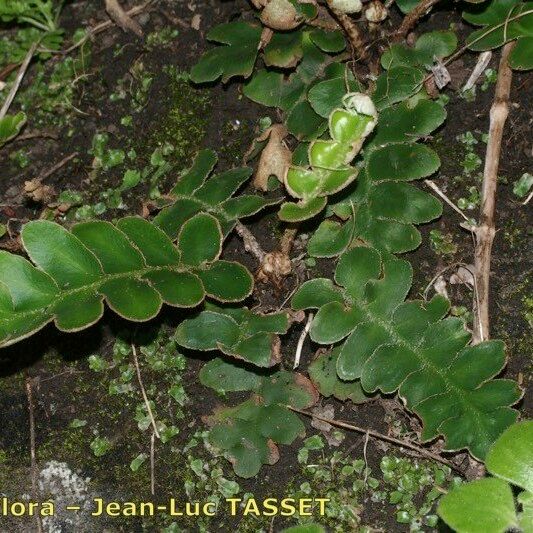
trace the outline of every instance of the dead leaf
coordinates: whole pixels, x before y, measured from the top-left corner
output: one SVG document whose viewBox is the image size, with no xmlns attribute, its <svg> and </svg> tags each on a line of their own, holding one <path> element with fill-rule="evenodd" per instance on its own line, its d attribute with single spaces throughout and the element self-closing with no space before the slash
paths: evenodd
<svg viewBox="0 0 533 533">
<path fill-rule="evenodd" d="M 273 465 L 279 461 L 280 455 L 279 450 L 276 444 L 270 439 L 267 440 L 267 445 L 269 450 L 269 454 L 267 460 L 267 461 L 269 465 Z"/>
<path fill-rule="evenodd" d="M 447 284 L 443 276 L 441 274 L 436 280 L 434 284 L 434 288 L 437 294 L 441 295 L 442 296 L 447 299 L 449 299 L 449 297 L 447 291 Z"/>
<path fill-rule="evenodd" d="M 281 251 L 276 251 L 265 254 L 263 261 L 256 274 L 256 277 L 258 281 L 266 283 L 272 282 L 279 286 L 282 279 L 290 274 L 292 270 L 292 263 L 289 257 Z"/>
<path fill-rule="evenodd" d="M 281 124 L 274 124 L 262 133 L 259 137 L 254 140 L 254 144 L 268 140 L 268 142 L 261 154 L 256 174 L 252 183 L 256 189 L 267 191 L 268 187 L 268 180 L 271 175 L 275 176 L 282 184 L 292 159 L 292 152 L 284 145 L 284 140 L 288 134 L 287 128 Z"/>
<path fill-rule="evenodd" d="M 295 384 L 304 389 L 310 394 L 310 399 L 308 403 L 301 408 L 305 409 L 310 408 L 318 402 L 319 398 L 319 393 L 311 381 L 301 373 L 296 372 L 294 375 Z"/>
<path fill-rule="evenodd" d="M 474 269 L 473 265 L 468 268 L 461 266 L 458 267 L 456 272 L 450 276 L 450 280 L 449 280 L 451 284 L 463 284 L 468 286 L 473 289 L 474 285 L 474 278 L 473 273 Z"/>
<path fill-rule="evenodd" d="M 24 186 L 24 192 L 27 197 L 36 202 L 41 203 L 47 204 L 51 202 L 56 193 L 53 187 L 47 185 L 43 185 L 41 181 L 37 179 L 33 179 L 29 181 L 25 181 Z"/>
<path fill-rule="evenodd" d="M 321 431 L 326 440 L 330 446 L 338 447 L 344 439 L 344 435 L 341 433 L 335 430 L 334 426 L 323 420 L 313 417 L 311 422 L 311 426 Z M 334 408 L 330 403 L 325 405 L 316 407 L 312 410 L 312 414 L 318 417 L 333 420 L 335 419 L 335 413 Z"/>
<path fill-rule="evenodd" d="M 192 19 L 191 22 L 191 28 L 192 28 L 198 31 L 200 29 L 201 19 L 201 15 L 199 14 L 195 14 Z"/>
<path fill-rule="evenodd" d="M 451 77 L 447 69 L 441 61 L 435 58 L 435 64 L 431 68 L 433 75 L 434 75 L 435 83 L 439 90 L 441 90 L 451 81 Z"/>
</svg>

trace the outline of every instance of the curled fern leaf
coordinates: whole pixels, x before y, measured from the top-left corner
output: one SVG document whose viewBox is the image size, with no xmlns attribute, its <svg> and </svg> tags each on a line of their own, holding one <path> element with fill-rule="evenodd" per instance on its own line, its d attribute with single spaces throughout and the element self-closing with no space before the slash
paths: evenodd
<svg viewBox="0 0 533 533">
<path fill-rule="evenodd" d="M 343 189 L 357 177 L 358 170 L 350 164 L 361 148 L 365 139 L 372 131 L 377 121 L 377 115 L 374 105 L 369 97 L 360 93 L 350 93 L 344 97 L 344 108 L 333 109 L 329 117 L 329 123 L 330 139 L 313 141 L 309 146 L 308 153 L 309 167 L 291 166 L 288 170 L 285 180 L 285 185 L 289 193 L 301 201 L 297 204 L 283 204 L 278 215 L 283 220 L 292 222 L 305 219 L 316 214 L 315 210 L 310 210 L 309 205 L 317 204 L 325 207 L 325 201 L 319 199 L 335 193 Z M 300 213 L 296 218 L 294 212 Z"/>
<path fill-rule="evenodd" d="M 304 283 L 293 297 L 292 305 L 295 309 L 318 308 L 310 332 L 311 339 L 323 345 L 343 341 L 337 364 L 337 373 L 342 380 L 360 379 L 364 390 L 369 393 L 379 390 L 385 393 L 397 392 L 408 407 L 423 420 L 422 438 L 425 442 L 441 435 L 446 438 L 446 450 L 468 449 L 476 458 L 483 458 L 490 446 L 503 430 L 515 421 L 518 412 L 510 408 L 522 395 L 515 381 L 492 378 L 501 371 L 506 361 L 502 341 L 489 341 L 468 347 L 470 336 L 460 319 L 445 317 L 449 303 L 439 295 L 429 302 L 404 301 L 411 286 L 412 271 L 409 263 L 371 248 L 357 247 L 342 255 L 335 272 L 335 284 L 326 279 L 315 279 Z"/>
<path fill-rule="evenodd" d="M 222 234 L 219 222 L 211 214 L 199 213 L 184 223 L 178 235 L 176 246 L 158 227 L 139 217 L 121 218 L 116 225 L 101 220 L 73 225 L 71 233 L 56 223 L 45 221 L 34 221 L 25 225 L 22 231 L 23 245 L 34 265 L 22 257 L 6 252 L 0 252 L 0 347 L 9 345 L 29 336 L 53 320 L 61 331 L 79 331 L 97 322 L 102 316 L 105 302 L 118 314 L 132 321 L 146 321 L 157 315 L 163 303 L 180 307 L 195 307 L 207 296 L 223 301 L 240 301 L 251 292 L 253 280 L 248 271 L 237 263 L 220 260 Z"/>
</svg>

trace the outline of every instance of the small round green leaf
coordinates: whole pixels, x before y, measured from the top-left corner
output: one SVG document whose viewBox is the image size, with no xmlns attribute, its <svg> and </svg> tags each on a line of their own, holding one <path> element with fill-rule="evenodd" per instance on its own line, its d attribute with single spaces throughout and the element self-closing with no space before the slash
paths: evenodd
<svg viewBox="0 0 533 533">
<path fill-rule="evenodd" d="M 254 390 L 261 384 L 261 377 L 257 374 L 244 368 L 234 361 L 226 361 L 221 358 L 215 358 L 204 365 L 200 371 L 199 376 L 200 381 L 203 385 L 218 391 L 231 392 Z"/>
<path fill-rule="evenodd" d="M 183 321 L 177 328 L 174 339 L 181 346 L 191 349 L 205 351 L 209 351 L 217 349 L 220 344 L 231 346 L 235 344 L 239 337 L 239 326 L 232 318 L 223 314 L 210 311 L 204 311 L 194 318 Z"/>
<path fill-rule="evenodd" d="M 178 236 L 177 243 L 178 248 L 181 254 L 181 259 L 182 263 L 195 266 L 215 260 L 219 255 L 221 251 L 222 235 L 220 225 L 216 218 L 209 214 L 203 213 L 199 213 L 184 223 Z"/>
<path fill-rule="evenodd" d="M 225 261 L 220 260 L 213 263 L 206 269 L 197 272 L 202 281 L 207 294 L 218 301 L 227 302 L 234 302 L 242 300 L 251 294 L 253 287 L 253 279 L 251 275 L 245 267 L 235 262 Z"/>
<path fill-rule="evenodd" d="M 513 484 L 533 493 L 533 421 L 530 420 L 517 423 L 508 428 L 497 440 L 488 453 L 486 459 L 486 465 L 489 472 L 496 476 L 500 477 Z"/>
<path fill-rule="evenodd" d="M 438 170 L 440 163 L 439 157 L 433 150 L 426 146 L 418 144 L 409 144 L 402 143 L 387 145 L 372 152 L 368 158 L 367 169 L 368 176 L 374 181 L 409 181 L 419 179 L 430 175 Z"/>
<path fill-rule="evenodd" d="M 463 484 L 453 489 L 441 499 L 437 511 L 440 517 L 451 527 L 459 533 L 502 533 L 510 528 L 518 526 L 518 520 L 516 515 L 512 492 L 509 486 L 505 481 L 495 478 L 486 478 Z"/>
<path fill-rule="evenodd" d="M 105 297 L 110 308 L 123 317 L 133 321 L 146 321 L 156 316 L 160 310 L 162 305 L 162 301 L 158 292 L 146 281 L 130 278 L 124 278 L 111 280 L 104 283 L 99 290 Z"/>
<path fill-rule="evenodd" d="M 95 281 L 103 275 L 102 267 L 94 254 L 90 251 L 73 235 L 60 225 L 49 221 L 42 220 L 30 222 L 23 227 L 22 234 L 22 239 L 25 247 L 32 261 L 51 276 L 58 284 L 63 289 L 79 287 Z"/>
</svg>

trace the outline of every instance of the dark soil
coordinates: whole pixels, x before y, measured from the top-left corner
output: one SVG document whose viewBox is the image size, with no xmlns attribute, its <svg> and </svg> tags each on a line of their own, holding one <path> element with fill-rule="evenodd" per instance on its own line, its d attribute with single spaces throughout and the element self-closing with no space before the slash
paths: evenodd
<svg viewBox="0 0 533 533">
<path fill-rule="evenodd" d="M 146 35 L 169 27 L 180 32 L 166 44 L 151 47 L 115 28 L 99 35 L 91 46 L 91 61 L 86 80 L 75 85 L 72 109 L 64 110 L 64 124 L 52 116 L 38 125 L 29 124 L 25 131 L 54 136 L 15 140 L 0 151 L 0 221 L 9 231 L 0 241 L 0 248 L 19 251 L 18 231 L 25 221 L 54 216 L 59 193 L 71 189 L 83 194 L 83 205 L 101 202 L 101 192 L 121 185 L 124 166 L 94 174 L 91 147 L 95 133 L 108 132 L 110 147 L 136 150 L 135 169 L 149 165 L 152 152 L 168 141 L 178 147 L 170 157 L 171 168 L 158 183 L 160 192 L 167 192 L 200 147 L 211 147 L 219 152 L 219 171 L 242 165 L 242 158 L 257 132 L 258 120 L 270 112 L 240 96 L 238 84 L 193 88 L 176 75 L 187 71 L 206 48 L 205 32 L 214 25 L 231 20 L 249 7 L 243 0 L 220 2 L 216 0 L 191 3 L 162 1 L 140 19 Z M 146 462 L 138 472 L 131 472 L 130 463 L 140 453 L 149 453 L 149 432 L 139 432 L 134 412 L 141 400 L 109 393 L 110 380 L 119 376 L 118 369 L 98 373 L 89 369 L 88 357 L 95 354 L 111 362 L 115 338 L 130 326 L 108 311 L 101 323 L 83 332 L 66 336 L 49 326 L 30 339 L 0 351 L 0 494 L 15 499 L 31 492 L 29 415 L 24 380 L 31 377 L 35 411 L 37 460 L 39 468 L 51 461 L 63 462 L 83 479 L 89 478 L 90 494 L 112 500 L 165 502 L 171 495 L 185 502 L 190 451 L 185 449 L 196 431 L 206 429 L 201 419 L 223 404 L 236 404 L 247 397 L 246 393 L 224 398 L 198 383 L 198 373 L 206 358 L 191 353 L 181 377 L 189 401 L 183 409 L 183 417 L 172 422 L 181 430 L 173 442 L 157 448 L 155 465 L 156 497 L 150 495 L 150 472 Z M 491 297 L 492 335 L 506 340 L 509 360 L 503 376 L 518 380 L 526 393 L 518 406 L 522 417 L 532 416 L 533 404 L 531 389 L 531 322 L 531 259 L 531 210 L 520 204 L 511 186 L 531 165 L 531 76 L 516 74 L 513 82 L 512 107 L 504 138 L 500 175 L 508 179 L 498 189 L 497 233 L 493 251 Z M 456 202 L 476 180 L 462 176 L 464 149 L 456 137 L 468 131 L 487 132 L 493 85 L 484 92 L 478 89 L 474 102 L 467 102 L 449 88 L 448 120 L 432 141 L 443 162 L 437 183 Z M 406 256 L 415 267 L 415 281 L 411 296 L 419 297 L 435 274 L 454 263 L 472 263 L 473 250 L 471 234 L 459 227 L 460 217 L 445 205 L 443 218 L 422 228 L 423 246 Z M 175 521 L 178 528 L 166 531 L 277 531 L 295 522 L 281 518 L 256 520 L 219 514 L 207 524 L 194 518 L 102 519 L 86 518 L 72 524 L 63 515 L 56 525 L 63 531 L 160 531 Z M 290 446 L 280 446 L 280 460 L 273 466 L 263 467 L 257 479 L 237 479 L 242 493 L 252 492 L 257 500 L 267 497 L 287 497 L 307 479 L 297 458 L 303 440 L 298 439 Z M 322 398 L 322 403 L 334 405 L 336 417 L 385 433 L 408 435 L 420 428 L 417 420 L 408 416 L 391 397 L 357 406 Z M 374 477 L 379 477 L 381 457 L 406 453 L 356 433 L 347 433 L 338 449 L 327 445 L 322 454 L 338 451 L 366 459 Z M 369 490 L 357 502 L 360 523 L 382 531 L 408 531 L 408 526 L 396 522 L 394 505 L 374 500 Z M 68 34 L 83 23 L 94 25 L 104 14 L 99 2 L 77 1 L 66 5 L 61 20 Z M 276 249 L 282 230 L 274 211 L 246 221 L 266 251 Z M 246 304 L 272 310 L 281 304 L 297 285 L 292 276 L 278 289 L 260 283 Z M 34 202 L 24 194 L 24 185 L 75 151 L 79 155 L 45 180 L 52 190 L 49 203 Z M 143 182 L 122 194 L 126 209 L 109 208 L 100 217 L 108 219 L 144 211 L 151 184 Z M 137 113 L 131 111 L 133 90 L 114 102 L 108 96 L 117 91 L 117 85 L 139 88 L 135 75 L 141 63 L 153 79 Z M 161 331 L 168 337 L 185 314 L 167 308 L 157 320 L 136 328 L 136 336 Z M 468 33 L 456 11 L 444 10 L 424 21 L 418 30 L 445 29 L 454 22 L 460 38 Z M 458 249 L 451 255 L 438 255 L 428 244 L 431 229 L 451 236 Z M 253 271 L 258 265 L 242 248 L 240 240 L 233 235 L 226 243 L 225 257 L 239 260 Z M 467 53 L 449 68 L 456 84 L 461 86 L 477 59 Z M 289 370 L 302 327 L 294 326 L 283 340 L 284 366 Z M 32 519 L 0 518 L 0 532 L 30 531 L 34 526 Z M 472 293 L 465 285 L 447 285 L 452 302 L 471 308 Z M 151 393 L 169 385 L 166 377 L 143 367 L 143 376 Z M 106 437 L 113 446 L 103 457 L 95 457 L 89 446 L 97 434 Z M 331 275 L 332 262 L 318 261 L 317 266 L 303 271 L 303 276 Z M 304 373 L 317 347 L 305 341 L 301 368 Z M 26 153 L 30 163 L 22 169 L 13 159 L 20 149 Z M 22 93 L 35 82 L 33 66 L 20 89 Z M 199 487 L 192 500 L 205 499 L 213 492 Z M 218 460 L 227 479 L 233 479 L 229 462 Z M 45 63 L 47 74 L 63 58 L 57 57 Z M 200 15 L 200 32 L 190 27 L 191 19 Z M 160 407 L 170 419 L 174 414 L 174 406 Z M 132 127 L 121 123 L 122 117 L 132 114 Z M 207 462 L 213 458 L 203 449 L 197 455 Z M 483 158 L 485 145 L 480 142 L 474 150 Z M 75 419 L 88 421 L 84 427 L 72 428 Z M 319 433 L 305 420 L 308 436 Z"/>
</svg>

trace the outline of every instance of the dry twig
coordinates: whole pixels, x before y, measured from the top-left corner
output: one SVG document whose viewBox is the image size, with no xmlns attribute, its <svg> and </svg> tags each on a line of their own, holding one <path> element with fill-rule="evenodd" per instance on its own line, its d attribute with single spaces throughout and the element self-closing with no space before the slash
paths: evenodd
<svg viewBox="0 0 533 533">
<path fill-rule="evenodd" d="M 87 31 L 84 37 L 66 49 L 58 52 L 53 52 L 60 54 L 65 55 L 84 45 L 86 41 L 105 30 L 114 26 L 114 22 L 110 20 L 107 20 L 87 30 Z M 146 2 L 129 10 L 125 12 L 130 18 L 138 15 L 145 11 L 149 7 L 153 0 L 147 0 Z"/>
<path fill-rule="evenodd" d="M 151 436 L 150 457 L 151 484 L 151 492 L 152 496 L 155 496 L 155 432 L 152 432 Z"/>
<path fill-rule="evenodd" d="M 143 32 L 141 26 L 126 13 L 118 1 L 119 0 L 105 0 L 105 9 L 111 19 L 125 32 L 129 31 L 136 34 L 139 38 L 143 36 Z"/>
<path fill-rule="evenodd" d="M 347 14 L 332 7 L 329 0 L 327 0 L 326 5 L 345 33 L 356 56 L 356 59 L 364 61 L 368 60 L 368 53 L 363 35 L 355 23 Z"/>
<path fill-rule="evenodd" d="M 266 253 L 261 247 L 259 243 L 255 237 L 246 226 L 245 226 L 239 221 L 236 222 L 235 229 L 239 236 L 242 238 L 245 250 L 253 255 L 257 259 L 260 264 L 262 264 L 266 255 Z"/>
<path fill-rule="evenodd" d="M 333 426 L 368 435 L 377 439 L 385 441 L 414 451 L 421 455 L 446 465 L 462 475 L 464 473 L 454 464 L 441 456 L 410 442 L 401 440 L 378 432 L 370 429 L 364 428 L 339 420 L 323 418 L 312 413 L 287 405 L 286 407 L 291 410 L 298 413 L 327 423 Z"/>
<path fill-rule="evenodd" d="M 142 380 L 139 363 L 138 362 L 136 347 L 132 344 L 132 348 L 134 364 L 136 369 L 138 380 L 145 405 L 152 424 L 153 429 L 153 433 L 159 440 L 160 436 L 158 431 L 156 422 L 145 390 Z"/>
<path fill-rule="evenodd" d="M 491 253 L 493 241 L 496 232 L 494 219 L 496 202 L 497 179 L 503 133 L 504 128 L 509 112 L 509 99 L 512 77 L 512 71 L 508 63 L 508 59 L 515 43 L 511 42 L 503 46 L 499 67 L 494 99 L 490 112 L 490 122 L 483 177 L 482 194 L 479 222 L 475 232 L 476 237 L 475 260 L 475 277 L 477 285 L 479 303 L 475 310 L 474 331 L 474 344 L 489 338 L 490 331 L 489 310 L 489 296 Z"/>
<path fill-rule="evenodd" d="M 415 27 L 419 20 L 421 18 L 426 15 L 439 0 L 423 0 L 415 6 L 413 10 L 408 13 L 404 18 L 400 26 L 394 35 L 395 40 L 403 40 L 411 30 Z"/>
<path fill-rule="evenodd" d="M 479 78 L 485 70 L 490 62 L 492 55 L 492 51 L 485 51 L 480 54 L 477 61 L 476 65 L 464 86 L 463 85 L 462 91 L 464 92 L 472 89 Z"/>
<path fill-rule="evenodd" d="M 20 67 L 15 80 L 12 86 L 5 102 L 0 110 L 0 120 L 5 117 L 14 98 L 18 90 L 33 56 L 38 45 L 38 42 L 34 42 L 28 51 L 23 62 Z"/>
<path fill-rule="evenodd" d="M 25 382 L 25 386 L 28 404 L 30 432 L 30 445 L 31 467 L 32 497 L 34 501 L 38 501 L 38 472 L 36 456 L 35 420 L 35 413 L 32 386 L 32 380 L 26 370 Z M 38 533 L 42 533 L 43 529 L 40 513 L 35 513 L 36 523 Z"/>
<path fill-rule="evenodd" d="M 293 369 L 296 369 L 299 365 L 301 357 L 301 353 L 303 348 L 303 345 L 310 329 L 314 317 L 313 313 L 309 313 L 307 321 L 305 326 L 299 338 L 297 345 L 294 362 Z"/>
<path fill-rule="evenodd" d="M 454 210 L 463 217 L 465 221 L 470 222 L 470 220 L 460 208 L 431 180 L 427 179 L 423 182 L 429 187 L 440 197 Z"/>
<path fill-rule="evenodd" d="M 70 161 L 79 155 L 78 152 L 73 152 L 75 153 L 70 154 L 54 165 L 49 169 L 40 174 L 37 178 L 40 182 L 46 179 L 62 168 L 64 166 Z"/>
</svg>

